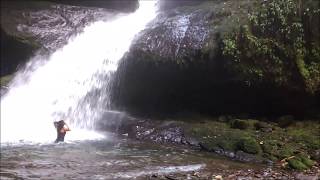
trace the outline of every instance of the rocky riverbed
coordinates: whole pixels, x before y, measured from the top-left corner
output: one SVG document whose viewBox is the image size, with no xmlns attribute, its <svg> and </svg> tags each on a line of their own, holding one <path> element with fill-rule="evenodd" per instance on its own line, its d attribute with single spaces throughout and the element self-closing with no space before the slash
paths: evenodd
<svg viewBox="0 0 320 180">
<path fill-rule="evenodd" d="M 318 120 L 300 121 L 294 120 L 292 116 L 285 116 L 268 120 L 245 119 L 234 116 L 221 116 L 217 118 L 191 115 L 187 117 L 157 118 L 158 119 L 142 118 L 134 118 L 121 113 L 110 112 L 105 115 L 108 120 L 108 124 L 101 123 L 97 127 L 117 132 L 119 135 L 142 141 L 147 141 L 159 144 L 173 144 L 178 145 L 183 149 L 193 149 L 210 153 L 228 158 L 236 161 L 263 164 L 275 168 L 293 176 L 294 172 L 303 172 L 315 175 L 318 171 L 320 156 L 320 124 Z M 250 174 L 255 175 L 252 171 Z"/>
<path fill-rule="evenodd" d="M 250 169 L 230 171 L 221 169 L 218 173 L 214 173 L 199 171 L 195 171 L 190 173 L 178 174 L 159 175 L 155 174 L 150 176 L 144 177 L 150 179 L 163 179 L 175 180 L 192 179 L 197 180 L 195 179 L 210 180 L 220 180 L 224 179 L 229 180 L 250 180 L 265 179 L 274 180 L 279 179 L 306 180 L 316 180 L 320 177 L 320 172 L 319 167 L 312 167 L 314 168 L 306 172 L 288 172 L 277 169 L 267 168 L 263 170 L 256 170 Z"/>
</svg>

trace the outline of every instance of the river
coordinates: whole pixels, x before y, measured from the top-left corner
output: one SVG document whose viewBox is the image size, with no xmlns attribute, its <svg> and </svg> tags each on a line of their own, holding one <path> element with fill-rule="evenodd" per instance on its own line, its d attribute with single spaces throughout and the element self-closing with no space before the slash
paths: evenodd
<svg viewBox="0 0 320 180">
<path fill-rule="evenodd" d="M 68 141 L 63 143 L 29 144 L 24 144 L 8 145 L 2 146 L 1 153 L 1 179 L 146 179 L 152 177 L 157 177 L 173 175 L 174 177 L 179 176 L 183 178 L 197 178 L 196 172 L 206 173 L 211 176 L 213 174 L 219 175 L 219 173 L 244 169 L 259 168 L 252 165 L 232 161 L 203 152 L 199 151 L 172 145 L 162 145 L 130 140 L 125 137 L 104 138 L 99 140 L 75 141 Z"/>
</svg>

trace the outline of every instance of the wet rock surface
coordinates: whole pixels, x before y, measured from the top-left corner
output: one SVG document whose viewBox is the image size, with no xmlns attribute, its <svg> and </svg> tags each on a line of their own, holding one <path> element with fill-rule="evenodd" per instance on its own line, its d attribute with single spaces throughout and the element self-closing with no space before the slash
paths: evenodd
<svg viewBox="0 0 320 180">
<path fill-rule="evenodd" d="M 14 73 L 29 60 L 29 59 L 36 54 L 49 54 L 58 49 L 64 46 L 67 42 L 78 34 L 84 31 L 84 28 L 95 21 L 107 21 L 120 15 L 125 13 L 114 7 L 115 5 L 110 4 L 110 8 L 102 8 L 98 6 L 85 6 L 85 3 L 81 6 L 75 2 L 71 5 L 65 4 L 60 4 L 60 1 L 35 1 L 31 0 L 26 3 L 23 1 L 5 1 L 1 2 L 1 52 L 1 76 Z"/>
<path fill-rule="evenodd" d="M 195 111 L 214 114 L 221 113 L 237 113 L 244 112 L 260 114 L 279 114 L 286 112 L 299 114 L 304 112 L 309 106 L 313 106 L 316 98 L 302 92 L 290 91 L 285 88 L 272 86 L 272 84 L 253 85 L 229 72 L 228 65 L 224 63 L 219 50 L 221 45 L 221 37 L 232 30 L 234 26 L 241 24 L 250 9 L 254 8 L 253 1 L 242 0 L 237 2 L 231 0 L 219 1 L 208 1 L 191 2 L 181 2 L 165 1 L 163 7 L 169 6 L 161 10 L 158 17 L 143 31 L 137 36 L 129 52 L 125 55 L 117 73 L 112 95 L 114 106 L 118 109 L 124 109 L 133 112 L 137 111 L 150 113 L 161 112 L 170 113 L 180 111 Z M 29 1 L 25 3 L 21 1 L 3 1 L 1 8 L 1 27 L 6 34 L 31 48 L 18 63 L 13 63 L 11 57 L 2 58 L 3 62 L 8 62 L 14 65 L 6 74 L 13 73 L 18 65 L 23 64 L 34 50 L 41 49 L 48 53 L 62 47 L 67 41 L 83 30 L 85 26 L 96 20 L 108 20 L 119 14 L 118 8 L 98 8 L 94 1 L 87 1 L 82 4 L 78 2 L 59 4 L 60 1 Z M 271 131 L 267 127 L 264 131 Z"/>
<path fill-rule="evenodd" d="M 130 138 L 146 141 L 150 141 L 156 143 L 169 143 L 181 145 L 186 146 L 190 148 L 197 149 L 204 151 L 212 152 L 216 154 L 230 158 L 238 161 L 247 162 L 251 162 L 262 163 L 264 160 L 252 154 L 241 151 L 229 151 L 222 148 L 216 147 L 208 147 L 204 141 L 204 139 L 200 139 L 193 135 L 187 130 L 192 125 L 178 121 L 167 121 L 145 120 L 139 120 L 132 118 L 131 122 L 126 121 L 126 124 L 119 125 L 118 129 L 118 133 L 128 136 Z"/>
<path fill-rule="evenodd" d="M 93 7 L 104 8 L 113 10 L 117 10 L 126 12 L 130 12 L 135 10 L 138 6 L 138 0 L 120 0 L 122 1 L 116 0 L 109 0 L 105 1 L 99 0 L 67 0 L 69 1 L 61 0 L 47 0 L 49 1 L 56 2 L 56 3 L 72 5 L 76 6 Z"/>
<path fill-rule="evenodd" d="M 17 37 L 20 37 L 27 42 L 31 43 L 36 43 L 48 50 L 54 50 L 65 44 L 70 37 L 82 31 L 85 26 L 94 21 L 99 20 L 107 20 L 114 16 L 115 12 L 101 8 L 84 7 L 59 4 L 47 2 L 32 2 L 26 5 L 23 5 L 24 1 L 5 1 L 1 7 L 1 26 L 7 34 Z"/>
<path fill-rule="evenodd" d="M 183 174 L 156 175 L 156 174 L 146 177 L 149 179 L 171 179 L 178 180 L 189 179 L 193 180 L 197 179 L 206 180 L 220 180 L 224 179 L 229 180 L 250 180 L 263 179 L 274 180 L 278 179 L 303 180 L 314 180 L 318 179 L 320 174 L 319 169 L 310 174 L 306 173 L 291 173 L 270 168 L 266 168 L 265 170 L 259 171 L 251 169 L 244 170 L 230 171 L 221 170 L 221 171 L 216 173 L 212 173 L 204 171 L 196 171 L 191 173 Z"/>
<path fill-rule="evenodd" d="M 125 56 L 118 69 L 117 80 L 113 94 L 113 101 L 118 108 L 135 113 L 140 112 L 156 113 L 160 112 L 171 113 L 182 111 L 193 111 L 217 115 L 221 113 L 231 114 L 246 113 L 261 115 L 282 115 L 288 113 L 302 117 L 312 106 L 318 109 L 316 97 L 301 90 L 287 86 L 280 86 L 263 79 L 256 83 L 249 80 L 251 78 L 243 78 L 232 70 L 232 62 L 227 62 L 221 49 L 223 37 L 232 32 L 236 25 L 247 24 L 247 15 L 263 1 L 202 1 L 191 6 L 181 5 L 160 13 L 150 26 L 139 34 L 132 45 L 130 51 Z M 301 88 L 299 81 L 294 82 Z M 271 131 L 267 127 L 264 131 Z"/>
<path fill-rule="evenodd" d="M 16 71 L 18 66 L 24 64 L 26 60 L 32 56 L 38 48 L 37 45 L 33 45 L 22 41 L 6 33 L 1 27 L 1 67 L 0 71 L 1 77 L 12 73 Z"/>
<path fill-rule="evenodd" d="M 160 14 L 158 18 L 152 23 L 151 27 L 144 31 L 138 40 L 133 44 L 132 51 L 140 51 L 150 53 L 165 59 L 178 59 L 189 56 L 189 57 L 193 57 L 191 53 L 195 53 L 196 51 L 201 49 L 210 37 L 209 36 L 210 17 L 206 16 L 211 11 L 202 11 L 204 12 L 190 13 L 179 13 L 172 15 L 164 14 Z"/>
<path fill-rule="evenodd" d="M 157 121 L 143 120 L 131 119 L 131 122 L 129 122 L 125 124 L 120 125 L 119 129 L 119 133 L 122 134 L 128 134 L 129 138 L 134 138 L 139 140 L 143 140 L 150 141 L 158 143 L 173 143 L 177 144 L 188 143 L 185 138 L 184 135 L 183 129 L 180 123 L 172 121 L 166 122 Z"/>
<path fill-rule="evenodd" d="M 302 122 L 297 122 L 285 129 L 279 128 L 280 124 L 255 120 L 246 120 L 249 125 L 248 129 L 243 130 L 232 128 L 229 121 L 233 121 L 231 117 L 227 118 L 218 117 L 216 120 L 210 121 L 201 118 L 197 121 L 185 119 L 184 120 L 170 119 L 160 120 L 144 118 L 135 118 L 126 114 L 125 124 L 118 124 L 117 133 L 121 137 L 136 139 L 145 142 L 151 142 L 159 144 L 171 144 L 176 145 L 184 149 L 192 149 L 223 157 L 244 163 L 253 163 L 266 166 L 263 171 L 258 171 L 253 169 L 230 172 L 232 171 L 225 172 L 219 169 L 220 174 L 212 174 L 212 170 L 194 172 L 198 175 L 186 174 L 173 174 L 167 177 L 155 174 L 148 178 L 161 179 L 165 178 L 182 179 L 188 178 L 198 179 L 214 179 L 215 176 L 220 175 L 225 179 L 300 179 L 309 178 L 313 179 L 319 177 L 319 162 L 316 158 L 304 155 L 306 153 L 316 154 L 318 150 L 310 148 L 307 151 L 304 147 L 312 145 L 317 146 L 318 131 L 319 125 L 317 122 L 306 123 Z M 308 169 L 294 170 L 290 164 L 292 158 L 298 160 L 300 164 L 305 163 L 304 167 L 308 165 Z M 253 148 L 251 144 L 246 142 L 252 142 L 256 139 L 259 145 L 256 153 L 249 148 Z M 262 129 L 267 127 L 271 128 L 273 135 Z M 300 136 L 308 137 L 305 142 L 298 140 Z M 298 132 L 307 134 L 297 136 L 293 134 Z M 275 143 L 277 147 L 271 145 Z M 251 139 L 251 135 L 255 136 Z M 246 144 L 245 148 L 242 144 Z"/>
</svg>

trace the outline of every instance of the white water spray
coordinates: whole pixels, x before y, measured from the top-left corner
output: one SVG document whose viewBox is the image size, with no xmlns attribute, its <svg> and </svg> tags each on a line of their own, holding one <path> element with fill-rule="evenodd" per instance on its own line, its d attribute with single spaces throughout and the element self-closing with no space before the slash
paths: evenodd
<svg viewBox="0 0 320 180">
<path fill-rule="evenodd" d="M 21 140 L 35 142 L 53 142 L 56 136 L 56 132 L 52 122 L 63 119 L 68 123 L 72 130 L 66 137 L 66 140 L 77 140 L 95 138 L 101 137 L 97 134 L 93 134 L 89 132 L 94 126 L 95 122 L 99 119 L 110 103 L 108 87 L 110 76 L 117 68 L 118 62 L 128 50 L 135 35 L 146 27 L 149 22 L 156 17 L 156 2 L 151 0 L 141 0 L 139 8 L 136 12 L 128 15 L 119 17 L 109 22 L 96 22 L 85 28 L 83 33 L 72 39 L 70 39 L 67 45 L 55 52 L 45 61 L 39 61 L 36 57 L 29 63 L 32 70 L 26 70 L 17 74 L 10 86 L 10 90 L 5 96 L 1 98 L 1 143 L 12 142 L 16 142 Z M 24 83 L 24 77 L 29 77 L 28 81 Z M 42 66 L 38 62 L 45 62 Z M 96 92 L 100 89 L 100 93 Z"/>
</svg>

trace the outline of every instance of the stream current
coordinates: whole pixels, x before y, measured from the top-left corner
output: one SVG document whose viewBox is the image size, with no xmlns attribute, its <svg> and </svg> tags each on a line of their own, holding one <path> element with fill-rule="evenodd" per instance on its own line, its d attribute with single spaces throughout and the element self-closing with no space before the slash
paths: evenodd
<svg viewBox="0 0 320 180">
<path fill-rule="evenodd" d="M 153 176 L 158 177 L 172 174 L 180 176 L 183 175 L 183 178 L 192 177 L 195 172 L 209 172 L 211 173 L 253 167 L 251 165 L 235 162 L 214 156 L 206 153 L 175 146 L 165 145 L 159 145 L 130 140 L 123 138 L 107 138 L 98 140 L 76 141 L 68 141 L 63 143 L 59 143 L 12 145 L 3 146 L 1 150 L 1 169 L 0 178 L 3 179 L 149 179 Z"/>
</svg>

